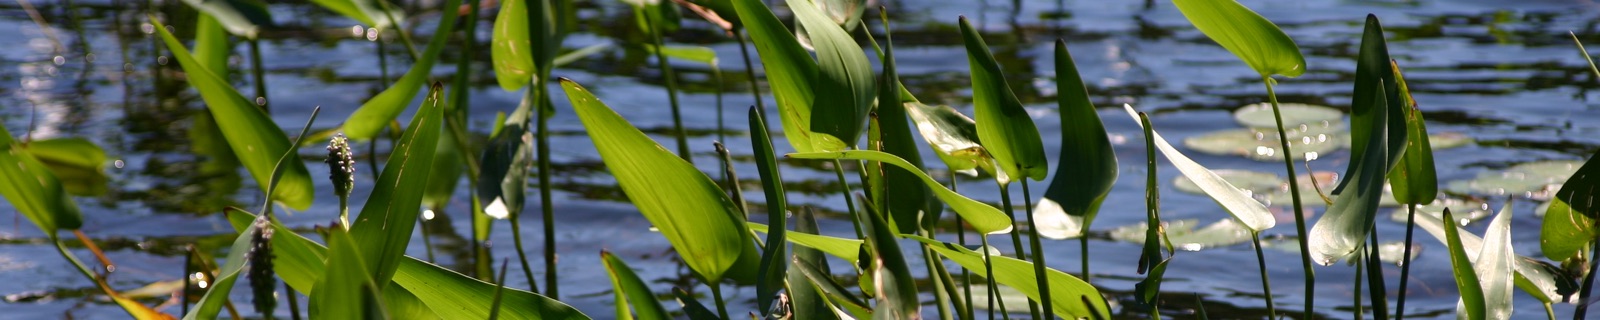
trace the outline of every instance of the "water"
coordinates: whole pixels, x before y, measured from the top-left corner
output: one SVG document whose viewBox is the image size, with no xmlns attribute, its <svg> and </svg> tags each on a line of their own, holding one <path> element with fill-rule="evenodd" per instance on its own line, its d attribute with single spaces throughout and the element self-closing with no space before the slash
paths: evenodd
<svg viewBox="0 0 1600 320">
<path fill-rule="evenodd" d="M 195 13 L 179 2 L 78 1 L 32 2 L 50 28 L 42 29 L 15 3 L 0 4 L 1 30 L 0 62 L 0 122 L 20 137 L 31 130 L 33 139 L 79 136 L 94 140 L 122 165 L 107 167 L 112 185 L 106 195 L 78 198 L 88 220 L 83 230 L 118 264 L 109 284 L 122 290 L 180 278 L 185 246 L 194 243 L 215 256 L 233 235 L 216 208 L 259 205 L 259 192 L 243 171 L 209 168 L 202 143 L 209 136 L 195 129 L 204 107 L 143 19 L 147 9 L 157 13 L 186 39 Z M 1171 141 L 1235 127 L 1230 110 L 1266 99 L 1258 78 L 1237 59 L 1193 30 L 1169 2 L 1027 1 L 1014 13 L 1010 1 L 890 1 L 901 77 L 923 101 L 951 104 L 970 114 L 965 57 L 955 29 L 956 15 L 967 15 L 980 28 L 1046 138 L 1047 155 L 1056 155 L 1052 41 L 1066 38 L 1122 161 L 1120 177 L 1098 219 L 1090 249 L 1097 285 L 1125 305 L 1129 303 L 1139 245 L 1111 240 L 1104 231 L 1143 221 L 1143 147 L 1137 126 L 1115 107 L 1127 102 L 1152 114 L 1152 123 Z M 1600 43 L 1600 6 L 1587 1 L 1307 1 L 1244 1 L 1286 29 L 1307 55 L 1309 71 L 1297 79 L 1281 79 L 1280 100 L 1347 108 L 1362 20 L 1374 12 L 1385 24 L 1391 51 L 1402 67 L 1433 132 L 1460 132 L 1477 141 L 1464 147 L 1437 151 L 1441 185 L 1533 160 L 1582 160 L 1600 144 L 1595 82 L 1567 36 L 1569 30 L 1590 43 Z M 556 97 L 560 113 L 552 120 L 556 221 L 563 300 L 598 318 L 610 318 L 613 300 L 597 252 L 606 249 L 625 259 L 660 293 L 693 283 L 688 272 L 615 186 L 563 97 Z M 262 45 L 273 118 L 288 129 L 303 124 L 312 106 L 324 107 L 315 129 L 330 129 L 380 89 L 382 77 L 397 78 L 409 59 L 397 41 L 384 46 L 389 71 L 380 71 L 377 44 L 352 31 L 356 23 L 309 4 L 272 4 L 278 27 L 265 33 Z M 554 72 L 578 81 L 669 148 L 671 122 L 659 76 L 642 50 L 620 47 L 633 39 L 630 12 L 615 2 L 581 4 L 579 32 L 567 40 L 568 49 L 609 42 L 620 45 Z M 0 309 L 17 318 L 119 318 L 125 315 L 56 255 L 42 234 L 6 205 L 0 211 L 11 222 L 0 225 Z M 750 154 L 743 109 L 752 103 L 736 44 L 691 18 L 674 42 L 709 46 L 717 52 L 726 83 L 717 85 L 705 65 L 674 61 L 689 92 L 681 94 L 697 166 L 716 173 L 717 89 L 723 89 L 726 142 L 740 160 Z M 1264 318 L 1258 279 L 1248 244 L 1177 253 L 1167 274 L 1165 310 L 1180 319 L 1201 302 L 1214 318 Z M 1425 235 L 1417 235 L 1422 252 L 1413 265 L 1408 316 L 1450 318 L 1457 297 L 1443 246 Z M 425 224 L 437 263 L 459 270 L 469 270 L 465 192 Z M 793 203 L 836 213 L 845 210 L 830 168 L 816 163 L 789 162 L 783 168 Z M 474 52 L 471 127 L 485 133 L 495 112 L 513 110 L 522 94 L 500 90 L 487 70 L 488 50 Z M 1173 189 L 1174 168 L 1159 167 L 1164 218 L 1211 221 L 1226 217 L 1209 199 Z M 1351 316 L 1353 267 L 1318 267 L 1317 312 L 1334 319 Z M 1299 255 L 1270 249 L 1266 254 L 1280 313 L 1301 309 Z M 1539 257 L 1535 201 L 1518 201 L 1512 222 L 1514 245 L 1520 255 Z M 322 195 L 310 210 L 279 216 L 296 229 L 327 223 L 338 213 L 328 185 L 316 174 Z M 1208 167 L 1280 172 L 1281 164 L 1181 150 Z M 1075 241 L 1046 241 L 1051 267 L 1076 272 L 1081 254 Z M 537 197 L 531 197 L 523 236 L 531 253 L 542 249 Z M 240 44 L 231 62 L 236 88 L 251 94 L 248 50 Z M 1317 171 L 1343 171 L 1350 154 L 1342 150 L 1322 155 L 1310 165 Z M 496 223 L 491 238 L 496 258 L 512 257 L 509 225 Z M 996 203 L 1000 193 L 981 179 L 966 179 L 963 194 Z M 1542 317 L 1542 308 L 1532 297 L 1517 293 L 1516 318 Z M 760 203 L 753 163 L 738 162 L 748 197 Z M 751 310 L 755 290 L 744 287 L 729 293 L 736 313 Z M 448 80 L 463 52 L 448 50 L 433 75 Z M 1404 226 L 1381 218 L 1377 229 L 1385 241 L 1399 240 Z M 848 222 L 835 214 L 821 221 L 825 233 L 848 234 Z M 361 166 L 354 203 L 362 203 L 374 176 Z M 432 32 L 434 16 L 413 14 L 416 31 Z M 1285 212 L 1268 238 L 1294 234 Z M 319 149 L 301 150 L 313 172 L 321 172 Z M 243 314 L 251 314 L 244 289 L 233 292 Z M 1384 268 L 1393 297 L 1399 268 Z M 519 270 L 511 270 L 510 285 L 526 287 Z M 69 243 L 81 260 L 90 257 L 80 244 Z M 431 253 L 415 244 L 408 253 L 423 258 Z M 486 40 L 491 26 L 483 21 L 477 39 Z M 1557 316 L 1570 317 L 1571 305 L 1560 305 Z M 1467 228 L 1481 234 L 1482 222 Z M 406 7 L 438 6 L 428 1 Z M 535 260 L 536 277 L 545 272 Z"/>
</svg>

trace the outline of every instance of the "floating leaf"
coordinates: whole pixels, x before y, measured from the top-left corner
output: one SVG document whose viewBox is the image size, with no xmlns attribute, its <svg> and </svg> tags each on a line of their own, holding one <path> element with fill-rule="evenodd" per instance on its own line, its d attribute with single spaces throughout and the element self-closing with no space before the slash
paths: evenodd
<svg viewBox="0 0 1600 320">
<path fill-rule="evenodd" d="M 1153 131 L 1155 145 L 1182 174 L 1195 182 L 1203 191 L 1248 228 L 1257 232 L 1273 227 L 1277 221 L 1262 203 L 1252 198 L 1250 194 L 1234 186 L 1215 173 L 1185 156 L 1164 139 L 1160 134 Z M 1131 106 L 1125 104 L 1123 109 L 1136 121 L 1139 117 Z"/>
<path fill-rule="evenodd" d="M 1063 41 L 1057 40 L 1055 50 L 1056 77 L 1061 128 L 1061 145 L 1056 167 L 1057 171 L 1030 219 L 1035 222 L 1040 236 L 1058 239 L 1086 232 L 1118 176 L 1117 160 L 1102 122 L 1092 103 L 1074 62 Z M 1077 231 L 1069 230 L 1045 232 L 1049 230 L 1073 229 L 1077 225 Z"/>
<path fill-rule="evenodd" d="M 902 168 L 917 174 L 929 188 L 933 190 L 935 195 L 949 206 L 977 231 L 986 234 L 1006 233 L 1011 231 L 1012 225 L 1010 218 L 997 209 L 989 205 L 966 197 L 949 190 L 904 160 L 886 153 L 867 150 L 853 150 L 851 151 L 789 154 L 788 157 L 802 159 L 843 159 L 873 161 L 881 162 Z"/>
<path fill-rule="evenodd" d="M 1420 216 L 1426 216 L 1436 219 L 1442 219 L 1442 211 L 1447 208 L 1451 210 L 1459 225 L 1467 225 L 1474 221 L 1489 217 L 1492 213 L 1488 207 L 1488 203 L 1481 200 L 1473 199 L 1443 198 L 1426 205 L 1417 205 L 1416 214 Z M 1392 211 L 1389 217 L 1391 221 L 1405 223 L 1408 215 L 1407 209 L 1403 207 Z"/>
<path fill-rule="evenodd" d="M 362 140 L 370 140 L 377 136 L 378 132 L 389 125 L 414 99 L 423 86 L 427 85 L 427 80 L 438 57 L 448 44 L 457 16 L 456 14 L 443 14 L 441 19 L 423 54 L 409 70 L 391 86 L 363 104 L 348 117 L 343 126 L 344 133 L 351 139 Z M 461 0 L 447 0 L 443 8 L 455 8 L 460 6 Z"/>
<path fill-rule="evenodd" d="M 1311 130 L 1322 131 L 1339 131 L 1345 129 L 1343 121 L 1344 113 L 1338 109 L 1326 106 L 1297 103 L 1280 103 L 1279 107 L 1285 129 L 1305 131 Z M 1233 117 L 1241 125 L 1251 128 L 1277 128 L 1277 121 L 1271 103 L 1257 103 L 1244 106 L 1233 111 Z"/>
<path fill-rule="evenodd" d="M 1555 161 L 1540 161 L 1518 164 L 1504 169 L 1484 171 L 1471 180 L 1450 182 L 1446 186 L 1447 192 L 1494 196 L 1513 195 L 1537 200 L 1552 198 L 1552 192 L 1560 188 L 1559 186 L 1576 172 L 1585 163 L 1573 160 L 1557 160 Z"/>
<path fill-rule="evenodd" d="M 610 276 L 615 295 L 616 315 L 617 319 L 634 319 L 636 314 L 638 320 L 660 320 L 671 319 L 666 310 L 656 298 L 649 288 L 625 262 L 609 252 L 601 251 L 602 260 Z"/>
<path fill-rule="evenodd" d="M 1199 221 L 1194 219 L 1185 219 L 1173 221 L 1166 221 L 1161 223 L 1168 241 L 1177 249 L 1188 251 L 1198 251 L 1210 248 L 1230 246 L 1249 242 L 1251 238 L 1251 230 L 1230 218 L 1220 220 L 1203 227 L 1199 227 Z M 1116 240 L 1139 244 L 1145 243 L 1145 237 L 1149 226 L 1145 223 L 1137 223 L 1115 228 L 1110 231 L 1110 237 Z"/>
<path fill-rule="evenodd" d="M 744 22 L 762 63 L 767 81 L 777 102 L 782 126 L 786 138 L 797 152 L 809 152 L 814 151 L 811 120 L 815 98 L 813 88 L 819 76 L 818 67 L 806 50 L 799 45 L 793 35 L 771 11 L 758 0 L 730 0 L 740 20 Z"/>
<path fill-rule="evenodd" d="M 720 281 L 725 273 L 740 260 L 745 251 L 749 251 L 748 261 L 758 262 L 759 256 L 754 250 L 745 227 L 735 216 L 743 214 L 715 183 L 692 165 L 661 147 L 575 82 L 563 78 L 562 85 L 610 172 L 638 209 L 667 239 L 690 267 L 705 280 L 712 283 Z"/>
<path fill-rule="evenodd" d="M 1078 278 L 1053 269 L 1047 269 L 1047 275 L 1050 284 L 1052 307 L 1056 314 L 1066 318 L 1087 318 L 1110 319 L 1110 309 L 1105 299 L 1096 288 Z M 1021 291 L 1031 299 L 1039 299 L 1040 294 L 1036 275 L 1030 262 L 1019 260 L 1001 255 L 994 255 L 990 258 L 994 272 L 995 282 Z M 907 238 L 923 242 L 935 251 L 970 270 L 985 270 L 984 254 L 976 252 L 953 244 L 916 236 L 904 236 Z"/>
<path fill-rule="evenodd" d="M 1197 136 L 1188 137 L 1183 140 L 1184 146 L 1208 155 L 1240 156 L 1259 161 L 1282 161 L 1284 156 L 1279 138 L 1274 129 L 1259 129 L 1248 128 L 1223 130 Z M 1338 132 L 1315 132 L 1293 131 L 1286 133 L 1290 140 L 1289 146 L 1293 152 L 1292 159 L 1315 159 L 1336 150 L 1342 146 L 1346 135 Z"/>
<path fill-rule="evenodd" d="M 1014 179 L 1023 178 L 1042 181 L 1048 173 L 1048 165 L 1038 131 L 1030 116 L 1007 83 L 998 63 L 981 37 L 965 18 L 961 17 L 959 22 L 967 53 L 973 89 L 973 101 L 978 134 L 985 149 L 1005 174 L 996 177 L 1003 185 Z"/>
<path fill-rule="evenodd" d="M 1275 75 L 1297 77 L 1305 72 L 1305 60 L 1294 41 L 1275 25 L 1263 17 L 1233 0 L 1174 0 L 1174 3 L 1183 15 L 1204 34 L 1235 55 L 1264 77 Z"/>
</svg>

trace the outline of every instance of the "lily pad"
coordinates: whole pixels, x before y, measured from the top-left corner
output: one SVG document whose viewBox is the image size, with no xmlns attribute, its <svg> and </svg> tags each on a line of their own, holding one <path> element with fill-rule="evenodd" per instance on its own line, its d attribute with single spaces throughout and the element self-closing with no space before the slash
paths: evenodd
<svg viewBox="0 0 1600 320">
<path fill-rule="evenodd" d="M 1447 186 L 1448 191 L 1459 193 L 1494 196 L 1513 195 L 1536 200 L 1548 200 L 1555 190 L 1582 165 L 1583 161 L 1567 160 L 1541 161 L 1519 164 L 1503 170 L 1481 172 L 1475 179 L 1464 181 L 1452 181 Z"/>
<path fill-rule="evenodd" d="M 1471 199 L 1441 198 L 1430 204 L 1419 206 L 1416 211 L 1418 218 L 1425 216 L 1435 219 L 1442 219 L 1444 209 L 1449 208 L 1454 218 L 1458 219 L 1457 225 L 1465 226 L 1474 221 L 1489 217 L 1492 213 L 1486 201 Z M 1405 223 L 1407 218 L 1407 210 L 1403 207 L 1393 210 L 1389 216 L 1393 222 Z"/>
<path fill-rule="evenodd" d="M 1298 127 L 1319 128 L 1336 128 L 1342 131 L 1345 123 L 1343 111 L 1331 107 L 1296 103 L 1281 103 L 1279 107 L 1283 117 L 1284 129 L 1293 130 Z M 1277 128 L 1277 124 L 1272 107 L 1267 103 L 1258 103 L 1245 106 L 1235 110 L 1233 114 L 1236 121 L 1245 127 L 1256 128 Z"/>
<path fill-rule="evenodd" d="M 1282 161 L 1283 155 L 1276 130 L 1270 129 L 1247 129 L 1224 130 L 1184 139 L 1184 145 L 1199 152 L 1214 155 L 1240 156 L 1259 161 Z M 1286 133 L 1290 140 L 1290 148 L 1294 152 L 1293 159 L 1315 159 L 1319 156 L 1340 149 L 1347 138 L 1341 132 L 1325 130 L 1321 127 L 1307 127 L 1306 130 L 1292 130 Z"/>
<path fill-rule="evenodd" d="M 1255 195 L 1261 195 L 1273 192 L 1280 186 L 1286 183 L 1282 178 L 1275 174 L 1245 170 L 1223 169 L 1212 171 L 1229 183 L 1238 188 L 1249 192 Z M 1172 181 L 1177 190 L 1194 194 L 1204 194 L 1200 187 L 1191 180 L 1184 176 L 1179 176 Z"/>
<path fill-rule="evenodd" d="M 1434 150 L 1446 149 L 1460 147 L 1475 143 L 1474 139 L 1462 133 L 1456 132 L 1443 132 L 1429 135 L 1429 141 L 1430 147 Z"/>
<path fill-rule="evenodd" d="M 1162 222 L 1168 238 L 1174 248 L 1190 251 L 1197 251 L 1208 248 L 1228 246 L 1249 242 L 1251 238 L 1251 231 L 1235 219 L 1227 218 L 1197 229 L 1199 220 L 1189 219 Z M 1147 224 L 1140 223 L 1116 228 L 1110 231 L 1110 236 L 1114 239 L 1134 243 L 1142 244 L 1147 230 Z"/>
</svg>

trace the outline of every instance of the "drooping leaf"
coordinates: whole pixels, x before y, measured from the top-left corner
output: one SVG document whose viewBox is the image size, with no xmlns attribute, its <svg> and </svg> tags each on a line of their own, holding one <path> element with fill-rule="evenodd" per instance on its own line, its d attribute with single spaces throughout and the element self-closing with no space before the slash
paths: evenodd
<svg viewBox="0 0 1600 320">
<path fill-rule="evenodd" d="M 394 84 L 363 104 L 347 118 L 343 126 L 344 133 L 351 139 L 360 140 L 371 140 L 411 104 L 418 92 L 426 85 L 434 64 L 454 33 L 450 32 L 457 18 L 457 14 L 443 14 L 434 33 L 422 55 L 410 69 Z M 460 6 L 461 0 L 447 0 L 443 8 L 455 8 Z"/>
<path fill-rule="evenodd" d="M 788 154 L 787 157 L 801 159 L 842 159 L 874 161 L 899 167 L 917 174 L 939 199 L 943 201 L 975 229 L 984 234 L 993 234 L 1010 232 L 1012 228 L 1012 220 L 998 209 L 984 203 L 976 201 L 951 191 L 904 160 L 886 153 L 867 150 L 853 150 L 851 151 Z"/>
<path fill-rule="evenodd" d="M 959 22 L 966 49 L 971 75 L 977 132 L 983 146 L 1005 175 L 997 178 L 1003 184 L 1015 179 L 1024 178 L 1038 181 L 1044 179 L 1048 172 L 1048 167 L 1039 133 L 1030 116 L 1007 83 L 999 65 L 977 31 L 963 16 Z"/>
<path fill-rule="evenodd" d="M 1096 288 L 1077 278 L 1054 269 L 1047 269 L 1052 299 L 1052 307 L 1057 315 L 1068 318 L 1110 319 L 1110 310 L 1106 301 Z M 1040 297 L 1035 274 L 1031 263 L 1000 255 L 992 255 L 991 259 L 994 270 L 995 282 L 1021 291 L 1031 299 L 1036 299 Z M 904 236 L 908 238 L 926 243 L 935 251 L 970 270 L 984 270 L 984 255 L 956 245 L 916 236 Z"/>
<path fill-rule="evenodd" d="M 80 138 L 59 138 L 31 141 L 20 148 L 45 166 L 61 183 L 66 192 L 73 195 L 100 195 L 106 192 L 109 178 L 102 169 L 108 161 L 105 151 L 88 140 Z"/>
<path fill-rule="evenodd" d="M 216 19 L 231 34 L 253 40 L 257 38 L 262 28 L 273 26 L 272 18 L 265 2 L 257 0 L 184 0 L 183 2 L 191 6 L 197 10 Z"/>
<path fill-rule="evenodd" d="M 362 261 L 362 253 L 352 235 L 341 227 L 329 228 L 326 238 L 329 248 L 327 259 L 325 263 L 326 271 L 317 282 L 317 290 L 310 293 L 309 310 L 311 317 L 323 319 L 387 319 L 386 311 L 380 301 L 379 290 L 374 283 L 369 273 L 367 265 Z"/>
<path fill-rule="evenodd" d="M 794 37 L 770 9 L 757 0 L 730 0 L 740 19 L 744 22 L 750 36 L 754 43 L 763 66 L 765 75 L 777 102 L 781 122 L 785 137 L 797 152 L 810 152 L 814 150 L 811 120 L 813 111 L 815 79 L 820 77 L 817 65 L 806 50 L 800 46 Z"/>
<path fill-rule="evenodd" d="M 1158 132 L 1152 131 L 1155 146 L 1180 172 L 1200 187 L 1203 191 L 1248 228 L 1258 232 L 1275 226 L 1276 220 L 1262 203 L 1252 198 L 1249 193 L 1234 186 L 1215 173 L 1185 156 L 1164 139 Z M 1132 109 L 1131 105 L 1124 104 L 1124 110 L 1134 119 L 1138 119 L 1137 112 Z"/>
<path fill-rule="evenodd" d="M 748 250 L 752 262 L 758 261 L 745 226 L 735 216 L 743 213 L 712 180 L 689 163 L 664 149 L 601 102 L 591 93 L 574 82 L 563 78 L 562 85 L 605 163 L 623 190 L 640 211 L 667 239 L 691 268 L 706 281 L 714 283 L 721 280 L 726 272 L 741 260 L 742 254 Z"/>
<path fill-rule="evenodd" d="M 853 263 L 858 261 L 861 247 L 865 241 L 858 239 L 847 239 L 807 233 L 794 232 L 786 234 L 785 238 L 790 243 L 821 251 Z M 771 230 L 768 225 L 750 222 L 746 224 L 751 231 L 770 234 Z"/>
<path fill-rule="evenodd" d="M 217 120 L 223 134 L 236 156 L 264 190 L 269 182 L 275 160 L 291 148 L 288 138 L 264 111 L 238 93 L 226 80 L 211 72 L 193 58 L 181 43 L 158 20 L 150 19 L 180 65 L 186 70 L 185 75 L 200 94 L 212 116 Z M 301 161 L 290 162 L 270 197 L 293 209 L 302 210 L 308 209 L 314 196 L 314 189 L 309 172 Z"/>
<path fill-rule="evenodd" d="M 863 50 L 850 35 L 814 7 L 803 0 L 788 0 L 789 6 L 794 12 L 798 23 L 805 26 L 810 33 L 817 52 L 817 71 L 811 86 L 813 98 L 808 130 L 821 135 L 812 136 L 812 146 L 819 151 L 837 151 L 852 147 L 863 130 L 867 115 L 872 108 L 875 91 L 873 73 Z M 785 63 L 780 60 L 772 63 Z"/>
<path fill-rule="evenodd" d="M 910 117 L 917 126 L 919 133 L 951 171 L 976 177 L 978 168 L 982 167 L 986 172 L 994 172 L 994 161 L 979 143 L 975 121 L 951 107 L 944 105 L 931 106 L 915 101 L 908 101 L 903 103 Z"/>
<path fill-rule="evenodd" d="M 1486 305 L 1485 296 L 1476 272 L 1467 254 L 1458 229 L 1450 212 L 1447 209 L 1444 213 L 1444 229 L 1446 245 L 1449 251 L 1452 268 L 1460 296 L 1458 312 L 1458 318 L 1477 320 L 1485 320 Z"/>
<path fill-rule="evenodd" d="M 1246 7 L 1233 0 L 1174 0 L 1174 4 L 1193 25 L 1208 37 L 1231 52 L 1264 77 L 1275 75 L 1297 77 L 1305 72 L 1305 60 L 1294 41 L 1273 23 Z"/>
<path fill-rule="evenodd" d="M 1061 127 L 1061 143 L 1056 172 L 1042 198 L 1034 210 L 1032 218 L 1038 225 L 1040 235 L 1056 239 L 1063 239 L 1086 232 L 1097 213 L 1099 208 L 1118 176 L 1117 160 L 1102 122 L 1095 110 L 1072 57 L 1063 40 L 1057 40 L 1055 52 L 1056 77 Z M 1053 226 L 1042 226 L 1046 221 L 1053 222 Z M 1045 230 L 1065 231 L 1047 234 Z"/>
<path fill-rule="evenodd" d="M 399 265 L 410 242 L 420 213 L 421 201 L 425 188 L 418 188 L 430 182 L 432 164 L 442 126 L 442 110 L 443 88 L 436 82 L 429 91 L 428 97 L 396 144 L 359 216 L 354 217 L 349 231 L 357 246 L 363 249 L 360 260 L 367 265 L 369 275 L 380 291 L 387 289 L 387 284 Z"/>
<path fill-rule="evenodd" d="M 617 319 L 662 320 L 671 319 L 666 310 L 655 297 L 646 284 L 623 260 L 608 252 L 602 251 L 602 260 L 610 276 L 615 296 L 616 313 Z"/>
</svg>

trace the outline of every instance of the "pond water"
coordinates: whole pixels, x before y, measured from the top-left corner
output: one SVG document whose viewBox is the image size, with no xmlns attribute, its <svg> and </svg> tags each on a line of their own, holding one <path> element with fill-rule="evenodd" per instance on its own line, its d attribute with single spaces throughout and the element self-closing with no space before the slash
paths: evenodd
<svg viewBox="0 0 1600 320">
<path fill-rule="evenodd" d="M 31 2 L 48 28 L 41 28 L 16 1 L 0 6 L 0 55 L 0 123 L 20 137 L 87 137 L 111 154 L 109 190 L 103 195 L 77 198 L 88 220 L 83 229 L 117 265 L 109 283 L 122 291 L 182 277 L 187 245 L 219 257 L 234 234 L 218 212 L 220 207 L 260 205 L 259 192 L 243 170 L 210 167 L 203 142 L 216 137 L 196 122 L 205 108 L 160 43 L 147 30 L 147 11 L 176 26 L 180 38 L 192 37 L 194 11 L 178 1 L 64 0 Z M 1436 151 L 1441 189 L 1489 201 L 1497 209 L 1509 194 L 1523 199 L 1536 194 L 1493 188 L 1448 187 L 1522 163 L 1545 160 L 1583 160 L 1600 145 L 1600 121 L 1595 80 L 1567 34 L 1600 44 L 1600 4 L 1584 0 L 1361 0 L 1251 1 L 1243 2 L 1286 29 L 1307 55 L 1308 73 L 1279 83 L 1281 101 L 1347 108 L 1364 15 L 1374 12 L 1385 24 L 1390 47 L 1434 133 L 1452 132 L 1472 139 L 1463 146 Z M 1116 147 L 1121 176 L 1101 211 L 1089 244 L 1095 283 L 1122 304 L 1130 303 L 1140 244 L 1116 240 L 1111 229 L 1144 222 L 1144 154 L 1138 127 L 1118 106 L 1126 103 L 1151 114 L 1151 122 L 1172 142 L 1239 127 L 1231 112 L 1267 98 L 1257 75 L 1194 29 L 1168 1 L 1025 0 L 1019 10 L 1002 0 L 886 0 L 891 9 L 901 78 L 920 99 L 971 112 L 966 59 L 955 24 L 961 14 L 979 26 L 1040 129 L 1052 158 L 1058 145 L 1051 52 L 1054 38 L 1065 38 Z M 562 300 L 599 319 L 612 317 L 611 285 L 598 257 L 602 249 L 622 256 L 665 298 L 671 286 L 691 286 L 693 277 L 617 188 L 564 99 L 558 95 L 552 149 L 556 233 Z M 260 42 L 272 115 L 285 129 L 299 128 L 316 105 L 324 108 L 314 130 L 330 129 L 404 70 L 409 59 L 397 41 L 380 46 L 351 32 L 356 23 L 306 2 L 271 4 L 277 25 Z M 579 31 L 564 44 L 570 49 L 610 42 L 610 48 L 553 72 L 583 84 L 636 125 L 670 148 L 671 118 L 660 77 L 637 43 L 630 12 L 618 2 L 581 3 Z M 674 62 L 688 91 L 681 94 L 696 164 L 707 173 L 719 172 L 713 140 L 729 145 L 752 203 L 761 202 L 743 114 L 752 102 L 737 44 L 693 18 L 672 42 L 708 46 L 716 51 L 725 83 L 718 84 L 704 63 Z M 0 257 L 0 313 L 17 318 L 120 318 L 126 316 L 58 256 L 44 236 L 6 203 L 0 205 Z M 1266 314 L 1248 243 L 1177 252 L 1164 285 L 1168 316 L 1188 319 L 1199 303 L 1215 318 L 1263 318 Z M 1457 294 L 1443 245 L 1419 231 L 1407 316 L 1452 318 Z M 432 246 L 413 245 L 408 253 L 457 270 L 470 270 L 470 220 L 463 190 L 418 231 Z M 832 170 L 816 163 L 788 162 L 782 167 L 795 203 L 823 210 L 823 233 L 839 235 L 851 230 Z M 500 90 L 487 70 L 489 53 L 449 50 L 433 74 L 438 79 L 452 78 L 457 59 L 474 58 L 470 126 L 486 134 L 496 112 L 514 110 L 522 93 Z M 1164 219 L 1212 222 L 1228 217 L 1209 198 L 1175 189 L 1176 170 L 1164 162 L 1158 169 Z M 1328 318 L 1350 318 L 1355 268 L 1340 264 L 1317 268 L 1317 312 Z M 1299 255 L 1291 249 L 1265 252 L 1279 312 L 1301 310 Z M 310 210 L 279 216 L 293 228 L 325 224 L 337 215 L 337 203 L 321 173 L 321 148 L 300 150 L 322 193 Z M 1514 247 L 1520 255 L 1540 258 L 1536 201 L 1518 199 L 1511 222 Z M 1209 168 L 1283 173 L 1280 163 L 1179 148 Z M 1046 240 L 1049 266 L 1076 273 L 1082 255 L 1075 241 Z M 532 256 L 544 248 L 537 197 L 531 195 L 522 236 Z M 247 45 L 238 45 L 232 62 L 234 82 L 242 92 L 252 92 Z M 1348 148 L 1333 148 L 1308 164 L 1315 171 L 1343 172 L 1349 157 Z M 502 221 L 494 224 L 490 241 L 495 259 L 513 257 L 511 227 Z M 965 178 L 962 193 L 997 204 L 1001 193 L 983 178 Z M 1280 224 L 1264 234 L 1286 247 L 1295 231 L 1287 209 L 1279 208 Z M 1543 317 L 1544 310 L 1534 298 L 1518 292 L 1515 318 Z M 731 293 L 735 314 L 753 310 L 754 289 L 741 287 Z M 1401 239 L 1405 224 L 1379 218 L 1378 231 L 1387 242 Z M 353 204 L 363 203 L 374 175 L 362 166 Z M 437 14 L 419 13 L 407 26 L 430 33 Z M 1384 267 L 1391 298 L 1397 293 L 1398 266 Z M 233 292 L 241 313 L 253 316 L 245 289 Z M 526 288 L 518 266 L 512 262 L 508 285 Z M 439 6 L 437 0 L 404 3 L 413 12 Z M 476 39 L 486 44 L 490 22 L 483 20 Z M 1571 317 L 1572 305 L 1557 305 L 1558 317 Z M 73 252 L 87 260 L 89 251 L 72 241 Z M 1118 310 L 1121 317 L 1143 317 L 1131 310 Z M 547 272 L 534 257 L 536 277 Z M 953 228 L 938 237 L 954 242 Z M 1466 228 L 1482 234 L 1481 221 Z"/>
</svg>

